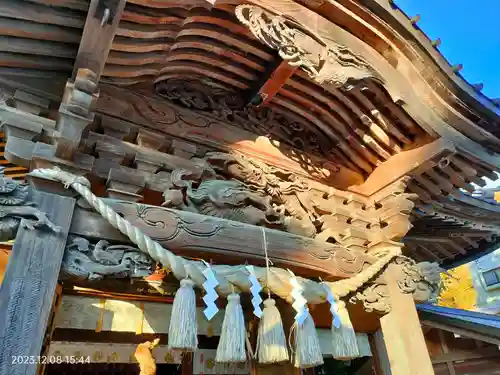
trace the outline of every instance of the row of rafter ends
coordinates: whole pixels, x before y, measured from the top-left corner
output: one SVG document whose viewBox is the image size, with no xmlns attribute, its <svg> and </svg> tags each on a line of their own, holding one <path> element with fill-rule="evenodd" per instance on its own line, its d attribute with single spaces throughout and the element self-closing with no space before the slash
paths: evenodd
<svg viewBox="0 0 500 375">
<path fill-rule="evenodd" d="M 447 208 L 445 204 L 431 206 L 427 205 L 423 205 L 418 202 L 416 204 L 417 211 L 416 209 L 413 214 L 420 219 L 433 220 L 444 225 L 448 224 L 458 226 L 462 228 L 483 231 L 487 237 L 489 232 L 500 234 L 500 213 L 483 209 L 480 207 L 475 207 L 473 211 L 465 213 L 460 212 L 460 207 L 458 211 L 452 208 Z M 470 206 L 457 204 L 460 206 L 465 210 L 470 210 Z"/>
<path fill-rule="evenodd" d="M 486 182 L 483 177 L 493 180 L 497 178 L 495 172 L 500 170 L 489 167 L 488 168 L 473 161 L 458 155 L 449 157 L 442 163 L 440 163 L 424 173 L 415 177 L 409 185 L 409 191 L 418 194 L 423 203 L 430 203 L 443 197 L 450 196 L 461 196 L 460 188 L 470 193 L 476 191 L 474 185 L 481 186 L 485 186 Z"/>
<path fill-rule="evenodd" d="M 445 56 L 440 52 L 439 47 L 442 42 L 440 38 L 433 40 L 418 26 L 418 22 L 421 20 L 421 16 L 418 14 L 414 16 L 408 16 L 396 3 L 398 2 L 395 0 L 389 0 L 389 4 L 390 2 L 393 12 L 397 12 L 403 15 L 408 21 L 416 32 L 420 32 L 422 36 L 424 36 L 433 49 L 437 51 L 445 63 L 448 64 L 455 74 L 459 77 L 476 92 L 491 102 L 495 106 L 500 107 L 500 98 L 490 98 L 483 94 L 482 90 L 484 86 L 482 83 L 470 83 L 459 73 L 463 68 L 462 64 L 451 64 Z"/>
<path fill-rule="evenodd" d="M 405 254 L 410 256 L 417 261 L 427 261 L 429 260 L 438 262 L 439 264 L 457 259 L 468 255 L 472 252 L 476 251 L 485 245 L 482 243 L 490 243 L 497 241 L 497 237 L 485 238 L 472 238 L 465 236 L 460 238 L 442 239 L 438 238 L 437 241 L 429 241 L 425 242 L 420 240 L 415 242 L 409 239 L 405 239 Z"/>
</svg>

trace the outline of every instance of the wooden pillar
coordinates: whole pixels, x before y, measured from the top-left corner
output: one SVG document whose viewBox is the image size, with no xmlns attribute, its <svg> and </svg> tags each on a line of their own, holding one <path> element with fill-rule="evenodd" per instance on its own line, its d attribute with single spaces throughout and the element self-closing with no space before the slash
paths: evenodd
<svg viewBox="0 0 500 375">
<path fill-rule="evenodd" d="M 396 375 L 429 375 L 434 374 L 433 368 L 424 337 L 412 294 L 406 294 L 401 291 L 396 280 L 402 280 L 402 269 L 394 264 L 391 263 L 384 274 L 388 285 L 388 290 L 391 307 L 391 311 L 386 315 L 381 318 L 381 328 L 390 365 L 390 373 Z"/>
<path fill-rule="evenodd" d="M 193 361 L 194 353 L 190 352 L 184 354 L 182 358 L 181 371 L 181 375 L 192 375 L 193 373 Z"/>
<path fill-rule="evenodd" d="M 374 375 L 392 375 L 390 367 L 389 357 L 388 359 L 387 350 L 384 341 L 384 337 L 380 329 L 373 334 L 369 336 L 370 343 L 370 347 L 372 351 L 373 357 L 373 369 Z"/>
<path fill-rule="evenodd" d="M 39 210 L 46 213 L 50 221 L 61 228 L 60 232 L 55 232 L 45 228 L 35 229 L 27 229 L 20 226 L 9 260 L 3 282 L 0 289 L 0 375 L 36 375 L 39 367 L 39 359 L 46 337 L 47 330 L 53 306 L 60 268 L 65 248 L 68 231 L 71 223 L 75 202 L 72 198 L 40 192 L 36 192 L 33 199 Z"/>
<path fill-rule="evenodd" d="M 91 0 L 79 48 L 74 66 L 73 77 L 75 77 L 78 69 L 89 69 L 95 72 L 97 81 L 98 81 L 103 71 L 122 13 L 125 6 L 126 0 L 108 1 Z"/>
</svg>

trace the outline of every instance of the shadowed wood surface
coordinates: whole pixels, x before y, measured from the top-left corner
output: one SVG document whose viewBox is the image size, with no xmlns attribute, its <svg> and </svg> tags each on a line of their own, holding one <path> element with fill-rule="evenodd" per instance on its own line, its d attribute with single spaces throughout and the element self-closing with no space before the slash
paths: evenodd
<svg viewBox="0 0 500 375">
<path fill-rule="evenodd" d="M 95 72 L 98 79 L 102 73 L 105 64 L 119 23 L 126 0 L 121 0 L 107 4 L 109 7 L 103 7 L 99 0 L 92 0 L 90 4 L 88 11 L 87 17 L 73 69 L 73 75 L 76 75 L 77 70 L 81 68 L 89 69 Z"/>
<path fill-rule="evenodd" d="M 46 335 L 58 280 L 60 267 L 65 247 L 67 235 L 72 218 L 75 201 L 71 198 L 41 192 L 34 196 L 34 200 L 42 211 L 46 212 L 51 221 L 62 228 L 60 233 L 55 233 L 42 229 L 31 230 L 21 227 L 14 245 L 0 290 L 0 324 L 3 328 L 0 334 L 0 375 L 37 375 L 38 363 L 14 363 L 13 358 L 17 356 L 31 356 L 36 357 L 42 355 L 42 350 L 46 339 Z"/>
</svg>

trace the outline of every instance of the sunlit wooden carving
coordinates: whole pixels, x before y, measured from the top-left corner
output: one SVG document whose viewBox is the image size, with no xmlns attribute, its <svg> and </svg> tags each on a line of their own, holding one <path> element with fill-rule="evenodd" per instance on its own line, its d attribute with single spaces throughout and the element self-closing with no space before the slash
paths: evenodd
<svg viewBox="0 0 500 375">
<path fill-rule="evenodd" d="M 317 82 L 323 84 L 331 85 L 335 87 L 344 87 L 348 84 L 367 78 L 382 81 L 380 77 L 365 59 L 345 46 L 330 41 L 327 43 L 318 36 L 308 30 L 306 26 L 300 24 L 288 17 L 274 15 L 257 6 L 251 5 L 238 5 L 235 12 L 238 19 L 247 27 L 257 39 L 266 45 L 278 51 L 281 58 L 293 66 L 298 66 Z"/>
</svg>

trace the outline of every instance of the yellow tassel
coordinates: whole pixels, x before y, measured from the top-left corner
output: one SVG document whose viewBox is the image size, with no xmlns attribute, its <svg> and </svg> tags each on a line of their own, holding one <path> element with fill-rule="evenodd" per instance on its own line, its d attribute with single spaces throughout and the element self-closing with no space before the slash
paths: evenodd
<svg viewBox="0 0 500 375">
<path fill-rule="evenodd" d="M 269 298 L 264 301 L 263 314 L 259 324 L 257 346 L 257 351 L 259 363 L 264 364 L 280 363 L 289 360 L 286 338 L 280 313 L 276 305 L 275 300 Z"/>
</svg>

